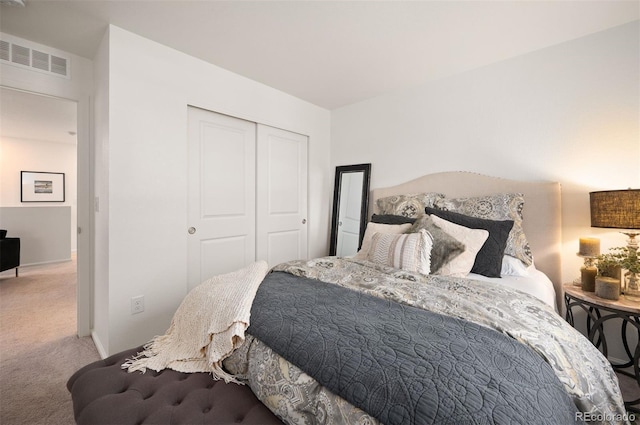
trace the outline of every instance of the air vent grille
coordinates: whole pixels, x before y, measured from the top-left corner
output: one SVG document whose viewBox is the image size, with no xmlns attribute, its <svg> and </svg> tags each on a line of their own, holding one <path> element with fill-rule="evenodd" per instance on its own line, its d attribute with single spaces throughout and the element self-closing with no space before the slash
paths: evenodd
<svg viewBox="0 0 640 425">
<path fill-rule="evenodd" d="M 26 45 L 29 43 L 18 43 L 0 40 L 0 59 L 5 63 L 58 76 L 70 78 L 69 65 L 71 59 L 55 54 L 48 53 L 42 49 L 31 48 Z"/>
<path fill-rule="evenodd" d="M 12 44 L 12 51 L 11 60 L 13 63 L 28 66 L 30 65 L 30 49 L 20 45 Z"/>
<path fill-rule="evenodd" d="M 35 50 L 32 50 L 32 66 L 35 68 L 46 71 L 49 71 L 49 54 Z"/>
<path fill-rule="evenodd" d="M 10 43 L 3 40 L 0 40 L 0 59 L 5 61 L 9 61 L 10 59 Z"/>
<path fill-rule="evenodd" d="M 53 55 L 51 55 L 51 72 L 61 75 L 66 76 L 67 74 L 67 63 L 68 63 L 67 59 L 63 58 Z"/>
</svg>

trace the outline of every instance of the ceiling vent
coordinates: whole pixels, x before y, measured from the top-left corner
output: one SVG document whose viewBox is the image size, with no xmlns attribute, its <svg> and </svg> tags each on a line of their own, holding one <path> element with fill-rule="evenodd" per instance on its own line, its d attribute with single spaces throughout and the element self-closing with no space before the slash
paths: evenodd
<svg viewBox="0 0 640 425">
<path fill-rule="evenodd" d="M 5 63 L 61 77 L 70 78 L 70 58 L 65 56 L 44 51 L 41 47 L 34 48 L 25 42 L 13 42 L 0 40 L 0 60 Z"/>
</svg>

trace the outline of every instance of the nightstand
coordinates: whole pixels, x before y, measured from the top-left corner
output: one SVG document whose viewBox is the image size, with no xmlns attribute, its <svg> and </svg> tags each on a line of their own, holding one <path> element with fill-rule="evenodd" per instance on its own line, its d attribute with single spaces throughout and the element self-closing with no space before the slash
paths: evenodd
<svg viewBox="0 0 640 425">
<path fill-rule="evenodd" d="M 626 336 L 627 326 L 635 326 L 640 340 L 640 302 L 627 300 L 623 295 L 616 301 L 606 299 L 596 296 L 594 292 L 585 292 L 578 286 L 571 284 L 563 284 L 566 313 L 566 320 L 570 325 L 575 327 L 573 309 L 577 307 L 582 309 L 586 314 L 588 338 L 603 354 L 611 362 L 612 366 L 617 373 L 632 377 L 640 386 L 640 342 L 631 350 Z M 609 358 L 606 337 L 604 331 L 604 323 L 610 319 L 621 319 L 621 336 L 625 351 L 629 360 L 620 364 L 612 362 Z M 629 411 L 640 412 L 640 406 L 633 407 L 640 404 L 640 398 L 629 401 L 625 401 L 625 405 Z M 633 372 L 628 372 L 628 368 L 633 368 Z"/>
</svg>

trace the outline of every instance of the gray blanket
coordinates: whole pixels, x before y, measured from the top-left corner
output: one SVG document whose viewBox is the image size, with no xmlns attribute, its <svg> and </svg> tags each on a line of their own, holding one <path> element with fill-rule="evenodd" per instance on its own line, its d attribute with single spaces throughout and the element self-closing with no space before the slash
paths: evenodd
<svg viewBox="0 0 640 425">
<path fill-rule="evenodd" d="M 548 364 L 531 349 L 500 333 L 479 325 L 310 279 L 297 277 L 281 272 L 268 274 L 258 291 L 251 312 L 251 325 L 247 332 L 259 339 L 284 358 L 303 370 L 333 392 L 386 424 L 499 423 L 576 424 L 576 407 Z"/>
</svg>

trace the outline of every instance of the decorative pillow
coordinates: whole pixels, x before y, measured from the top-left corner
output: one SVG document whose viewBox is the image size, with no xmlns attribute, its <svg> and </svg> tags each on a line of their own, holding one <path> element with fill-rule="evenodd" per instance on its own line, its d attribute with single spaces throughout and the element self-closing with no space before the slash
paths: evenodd
<svg viewBox="0 0 640 425">
<path fill-rule="evenodd" d="M 360 250 L 355 254 L 353 258 L 358 259 L 366 259 L 371 245 L 372 238 L 375 233 L 398 234 L 404 233 L 411 228 L 411 224 L 408 223 L 399 225 L 392 225 L 375 223 L 369 222 L 367 225 Z"/>
<path fill-rule="evenodd" d="M 418 272 L 425 275 L 430 274 L 430 255 L 432 244 L 432 239 L 426 230 L 421 230 L 417 233 L 393 235 L 391 234 L 375 233 L 372 238 L 371 247 L 367 256 L 368 260 L 377 263 L 413 272 Z"/>
<path fill-rule="evenodd" d="M 380 214 L 386 214 L 397 215 L 414 218 L 418 217 L 424 214 L 424 207 L 434 207 L 437 200 L 444 200 L 445 196 L 443 194 L 430 192 L 429 193 L 398 195 L 377 199 L 377 204 Z"/>
<path fill-rule="evenodd" d="M 395 224 L 393 225 L 402 224 L 407 224 L 405 223 L 413 224 L 416 220 L 416 218 L 412 218 L 403 216 L 388 214 L 373 214 L 370 222 L 385 224 Z"/>
<path fill-rule="evenodd" d="M 435 204 L 435 208 L 443 210 L 451 211 L 475 217 L 493 220 L 513 220 L 514 224 L 508 238 L 505 253 L 519 259 L 527 266 L 533 264 L 533 259 L 529 244 L 522 227 L 524 202 L 524 195 L 520 193 L 504 193 L 479 197 L 459 198 L 452 198 L 438 199 Z"/>
<path fill-rule="evenodd" d="M 489 236 L 489 231 L 481 229 L 472 229 L 447 221 L 436 216 L 432 216 L 433 222 L 444 231 L 466 246 L 464 252 L 441 267 L 437 274 L 445 276 L 466 277 L 472 269 L 477 255 L 480 250 Z"/>
<path fill-rule="evenodd" d="M 465 245 L 436 225 L 430 215 L 424 215 L 416 220 L 408 233 L 415 233 L 424 228 L 430 234 L 433 240 L 433 245 L 431 250 L 430 263 L 431 274 L 437 274 L 441 267 L 465 251 Z"/>
<path fill-rule="evenodd" d="M 483 275 L 489 277 L 500 277 L 502 262 L 509 233 L 514 224 L 513 220 L 498 221 L 490 220 L 468 216 L 449 211 L 443 211 L 427 207 L 424 211 L 428 214 L 435 215 L 448 221 L 467 227 L 475 229 L 484 229 L 489 232 L 489 236 L 477 255 L 471 272 Z"/>
</svg>

